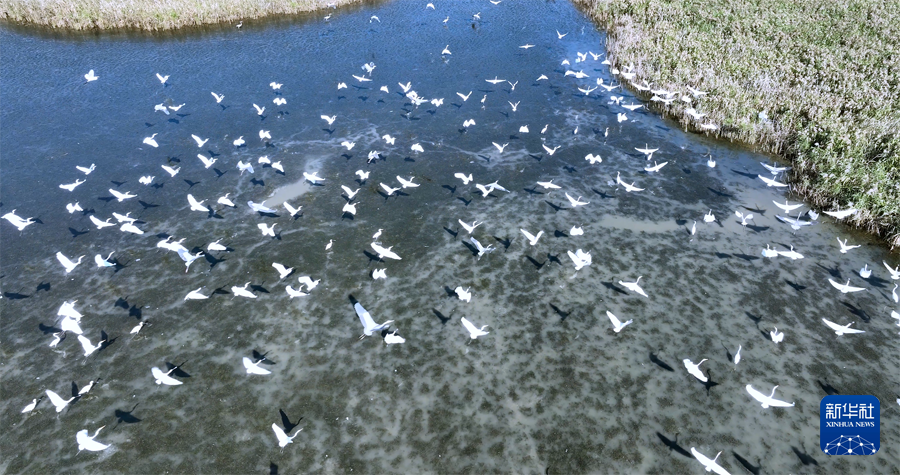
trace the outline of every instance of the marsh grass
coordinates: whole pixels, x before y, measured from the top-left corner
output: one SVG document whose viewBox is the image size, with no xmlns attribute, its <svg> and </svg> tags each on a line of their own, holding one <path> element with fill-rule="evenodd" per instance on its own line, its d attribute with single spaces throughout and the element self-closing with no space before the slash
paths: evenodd
<svg viewBox="0 0 900 475">
<path fill-rule="evenodd" d="M 110 29 L 170 30 L 184 27 L 223 23 L 237 23 L 242 20 L 305 12 L 352 3 L 359 3 L 359 0 L 269 0 L 265 1 L 243 0 L 154 0 L 150 1 L 130 0 L 119 1 L 101 0 L 0 0 L 0 18 L 13 22 L 77 30 Z"/>
<path fill-rule="evenodd" d="M 900 2 L 877 2 L 853 0 L 704 0 L 575 0 L 609 32 L 608 53 L 614 65 L 634 64 L 637 78 L 666 89 L 684 91 L 687 85 L 710 93 L 695 108 L 721 127 L 714 135 L 751 144 L 786 158 L 794 167 L 790 179 L 795 190 L 823 209 L 845 208 L 851 203 L 861 210 L 850 222 L 884 237 L 894 247 L 900 246 Z M 661 112 L 674 115 L 688 128 L 698 127 L 684 112 L 684 104 L 675 105 Z"/>
</svg>

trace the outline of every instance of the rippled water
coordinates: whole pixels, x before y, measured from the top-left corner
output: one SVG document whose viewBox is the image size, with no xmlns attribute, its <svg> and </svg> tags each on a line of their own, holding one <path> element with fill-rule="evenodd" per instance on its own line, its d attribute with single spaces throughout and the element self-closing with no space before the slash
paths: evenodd
<svg viewBox="0 0 900 475">
<path fill-rule="evenodd" d="M 569 3 L 449 2 L 427 10 L 417 2 L 393 2 L 289 21 L 157 36 L 51 36 L 1 29 L 2 211 L 40 219 L 22 232 L 3 221 L 2 236 L 2 468 L 7 473 L 500 472 L 703 472 L 687 451 L 694 446 L 732 472 L 898 473 L 898 329 L 890 319 L 892 284 L 881 262 L 900 263 L 885 247 L 822 216 L 815 225 L 795 232 L 775 219 L 774 200 L 794 199 L 756 179 L 768 157 L 689 133 L 643 109 L 619 124 L 607 93 L 577 91 L 610 73 L 597 59 L 575 64 L 576 52 L 604 51 L 604 36 Z M 881 452 L 869 457 L 828 457 L 818 450 L 819 401 L 828 393 L 877 395 L 881 401 Z M 86 359 L 74 334 L 53 350 L 48 347 L 61 303 L 76 298 L 86 336 L 95 342 L 105 330 L 113 344 Z M 18 411 L 49 388 L 63 395 L 99 376 L 100 384 L 58 416 L 45 398 L 29 417 Z M 155 247 L 168 234 L 197 251 L 218 238 L 231 249 L 196 261 L 186 273 L 178 255 Z M 64 204 L 76 201 L 102 219 L 131 211 L 145 235 L 95 228 L 85 214 L 67 214 Z M 364 339 L 352 303 L 355 299 L 407 340 L 389 347 L 377 336 Z M 788 409 L 762 409 L 743 389 L 749 383 L 765 392 L 778 383 L 777 397 L 797 404 Z M 183 363 L 182 387 L 155 386 L 149 367 Z M 77 454 L 76 431 L 104 426 L 97 439 L 112 446 L 103 452 Z M 253 214 L 245 203 L 303 205 L 303 216 Z M 189 210 L 186 194 L 213 203 L 227 191 L 239 207 L 217 206 L 211 215 Z M 283 287 L 305 274 L 322 281 L 308 296 L 289 300 Z M 250 377 L 240 363 L 255 350 L 268 356 L 272 375 Z M 369 244 L 378 229 L 403 260 L 378 262 Z M 477 259 L 458 220 L 483 222 L 472 235 L 496 251 Z M 283 162 L 285 174 L 256 164 L 256 174 L 239 174 L 235 163 L 264 156 Z M 511 192 L 485 196 L 452 175 L 472 172 L 477 184 L 497 181 Z M 443 106 L 412 106 L 396 84 L 409 81 L 421 97 L 444 98 Z M 304 429 L 282 453 L 277 446 L 271 423 Z M 342 214 L 341 184 L 360 189 L 355 219 Z M 684 371 L 683 358 L 704 362 L 714 384 L 704 385 Z M 653 160 L 669 162 L 659 173 L 645 173 L 646 160 L 634 147 L 660 147 Z M 761 258 L 766 243 L 782 251 L 792 245 L 805 259 Z M 397 175 L 422 184 L 388 198 L 378 183 L 398 186 Z M 566 251 L 591 251 L 593 264 L 576 273 Z M 838 337 L 821 322 L 822 317 L 867 331 Z M 56 251 L 86 260 L 68 276 L 54 257 Z M 91 257 L 114 251 L 119 269 L 97 269 Z M 459 322 L 463 316 L 491 333 L 472 341 Z M 57 188 L 83 176 L 74 166 L 98 165 L 72 193 Z M 844 296 L 828 284 L 828 277 L 868 289 Z M 635 321 L 619 334 L 612 332 L 606 311 Z M 229 289 L 249 281 L 257 300 L 234 297 Z M 648 298 L 630 292 L 617 282 L 639 278 Z M 109 187 L 138 194 L 132 201 L 110 201 Z M 275 106 L 270 81 L 281 82 L 286 106 Z M 628 193 L 613 184 L 617 174 L 645 191 Z M 272 261 L 296 268 L 294 275 L 279 281 Z M 368 83 L 353 80 L 370 60 L 377 65 Z M 186 105 L 168 117 L 152 109 L 158 103 Z M 864 246 L 840 255 L 835 236 Z M 184 302 L 184 294 L 199 287 L 211 299 Z M 276 224 L 277 239 L 261 236 L 258 223 Z M 326 178 L 320 187 L 303 182 L 304 170 Z M 194 156 L 200 151 L 219 160 L 208 170 Z M 456 286 L 471 287 L 471 303 L 455 298 Z M 519 229 L 545 233 L 530 247 Z M 135 338 L 128 332 L 140 319 L 152 323 Z M 777 346 L 767 334 L 775 325 L 786 334 Z M 563 188 L 547 193 L 534 183 L 551 180 Z M 573 210 L 563 193 L 591 202 Z M 856 274 L 866 262 L 875 272 L 865 281 Z M 587 80 L 564 76 L 565 69 L 584 70 Z M 169 163 L 182 171 L 170 178 L 159 166 Z M 81 76 L 91 68 L 101 79 L 86 84 Z M 269 146 L 257 138 L 259 129 L 272 131 Z M 375 282 L 370 272 L 383 267 L 389 277 Z M 141 175 L 155 175 L 154 187 L 138 184 Z M 743 228 L 735 210 L 755 215 Z M 604 162 L 591 166 L 583 157 L 599 153 Z M 718 221 L 706 225 L 701 218 L 711 208 Z M 743 358 L 736 367 L 730 358 L 740 344 Z M 211 139 L 200 150 L 190 134 Z M 141 142 L 155 132 L 159 149 Z M 338 115 L 330 129 L 319 115 Z M 372 173 L 360 186 L 355 170 Z M 584 226 L 584 236 L 569 235 L 574 225 Z M 497 76 L 518 84 L 484 82 Z M 552 157 L 540 145 L 561 147 Z M 366 164 L 372 149 L 384 157 Z M 217 106 L 209 91 L 226 95 Z M 171 75 L 165 88 L 154 76 Z M 509 144 L 502 154 L 491 143 Z M 259 117 L 251 104 L 267 107 Z M 231 145 L 241 135 L 247 146 Z"/>
</svg>

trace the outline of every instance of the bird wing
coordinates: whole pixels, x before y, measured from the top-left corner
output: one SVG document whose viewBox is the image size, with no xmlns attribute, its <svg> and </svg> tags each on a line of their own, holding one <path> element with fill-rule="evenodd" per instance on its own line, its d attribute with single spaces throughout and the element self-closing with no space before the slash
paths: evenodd
<svg viewBox="0 0 900 475">
<path fill-rule="evenodd" d="M 761 393 L 757 390 L 752 387 L 749 383 L 746 387 L 747 392 L 755 399 L 761 402 L 768 403 L 769 397 Z"/>
<path fill-rule="evenodd" d="M 525 236 L 529 241 L 534 242 L 536 239 L 534 235 L 523 229 L 520 229 L 520 230 Z"/>
<path fill-rule="evenodd" d="M 828 279 L 832 286 L 836 288 L 836 289 L 843 290 L 844 287 L 843 284 L 839 284 L 831 279 L 830 278 Z"/>
<path fill-rule="evenodd" d="M 366 332 L 369 333 L 371 332 L 373 328 L 377 326 L 368 311 L 363 308 L 360 303 L 357 302 L 354 306 L 354 308 Z"/>
<path fill-rule="evenodd" d="M 82 346 L 85 352 L 89 352 L 95 349 L 94 348 L 94 347 L 90 340 L 86 337 L 82 335 L 78 335 L 78 339 Z"/>
<path fill-rule="evenodd" d="M 609 311 L 606 311 L 606 313 L 613 325 L 617 328 L 621 326 L 621 323 L 619 319 L 613 314 Z"/>
<path fill-rule="evenodd" d="M 251 359 L 245 356 L 242 360 L 244 366 L 248 373 L 252 374 L 256 374 L 263 375 L 270 374 L 271 372 L 265 369 L 261 368 L 254 364 Z"/>
<path fill-rule="evenodd" d="M 465 317 L 461 317 L 461 321 L 466 330 L 470 332 L 470 334 L 473 334 L 479 331 L 478 330 L 469 320 L 468 321 Z"/>
<path fill-rule="evenodd" d="M 275 423 L 273 423 L 272 428 L 279 442 L 279 445 L 286 445 L 290 439 L 288 437 L 284 431 Z"/>
<path fill-rule="evenodd" d="M 485 249 L 477 239 L 473 237 L 470 237 L 470 242 L 475 245 L 479 252 L 483 252 L 484 250 Z"/>
<path fill-rule="evenodd" d="M 844 327 L 839 325 L 824 318 L 823 317 L 823 322 L 828 326 L 833 329 L 837 331 L 845 331 Z"/>
<path fill-rule="evenodd" d="M 58 394 L 53 391 L 49 389 L 45 391 L 52 404 L 58 409 L 65 406 L 68 402 L 62 399 Z"/>
<path fill-rule="evenodd" d="M 158 367 L 152 367 L 151 370 L 152 375 L 158 380 L 167 385 L 181 385 L 182 382 L 172 377 L 167 374 L 162 372 Z"/>
</svg>

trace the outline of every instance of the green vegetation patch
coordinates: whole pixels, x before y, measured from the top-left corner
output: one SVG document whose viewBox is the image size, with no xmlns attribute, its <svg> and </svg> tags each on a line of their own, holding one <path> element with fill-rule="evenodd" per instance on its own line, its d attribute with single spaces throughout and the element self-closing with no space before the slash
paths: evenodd
<svg viewBox="0 0 900 475">
<path fill-rule="evenodd" d="M 620 68 L 633 64 L 637 83 L 644 79 L 657 88 L 684 91 L 687 85 L 709 93 L 696 106 L 698 112 L 709 114 L 702 121 L 720 125 L 715 135 L 751 144 L 784 157 L 795 167 L 790 177 L 793 189 L 824 210 L 854 206 L 861 210 L 849 222 L 886 238 L 893 247 L 900 246 L 900 3 L 847 0 L 575 0 L 579 5 L 609 31 L 608 51 L 611 61 Z M 687 106 L 679 102 L 664 110 L 680 119 L 683 125 L 696 130 L 699 125 L 683 112 Z"/>
</svg>

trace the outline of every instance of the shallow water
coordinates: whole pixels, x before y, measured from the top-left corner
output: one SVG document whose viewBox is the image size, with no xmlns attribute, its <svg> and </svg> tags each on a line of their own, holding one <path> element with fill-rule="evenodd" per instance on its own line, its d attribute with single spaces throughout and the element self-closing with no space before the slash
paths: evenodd
<svg viewBox="0 0 900 475">
<path fill-rule="evenodd" d="M 702 464 L 678 451 L 695 447 L 735 474 L 756 466 L 767 472 L 884 473 L 898 471 L 900 370 L 890 279 L 881 262 L 900 263 L 884 246 L 825 217 L 798 232 L 777 221 L 773 200 L 795 199 L 755 178 L 769 157 L 679 130 L 677 125 L 641 110 L 619 124 L 607 93 L 577 91 L 610 72 L 596 60 L 575 64 L 576 52 L 604 50 L 604 36 L 570 4 L 451 2 L 432 11 L 410 1 L 393 3 L 339 11 L 326 23 L 320 15 L 237 30 L 219 28 L 169 36 L 48 37 L 4 28 L 0 75 L 2 208 L 41 220 L 20 232 L 4 221 L 0 227 L 2 243 L 2 465 L 4 473 L 161 472 L 249 473 L 254 472 L 673 472 L 702 473 Z M 881 401 L 881 451 L 868 457 L 828 457 L 818 450 L 819 401 L 828 392 L 876 395 Z M 96 343 L 102 329 L 115 341 L 87 359 L 72 334 L 55 350 L 47 348 L 60 304 L 76 298 L 86 336 Z M 103 381 L 58 417 L 46 398 L 31 417 L 18 412 L 47 388 L 62 394 L 99 376 Z M 67 214 L 64 204 L 76 201 L 102 219 L 128 211 L 141 220 L 141 236 L 93 227 L 86 214 Z M 194 262 L 187 273 L 178 255 L 155 247 L 168 234 L 195 251 L 218 239 L 231 249 Z M 353 298 L 407 340 L 389 347 L 376 336 L 362 339 Z M 762 409 L 743 389 L 748 383 L 764 392 L 778 383 L 777 397 L 797 404 L 787 409 Z M 96 440 L 112 445 L 104 452 L 76 454 L 75 432 L 105 426 Z M 182 387 L 156 386 L 149 367 L 183 363 Z M 279 409 L 303 432 L 280 452 L 270 424 L 284 425 Z M 240 363 L 255 350 L 268 355 L 272 375 L 249 377 Z M 228 192 L 238 208 L 217 206 L 211 215 L 189 210 L 186 193 L 209 203 Z M 322 281 L 308 296 L 289 300 L 283 287 L 305 274 Z M 251 213 L 247 200 L 304 207 L 294 220 L 280 206 L 277 216 Z M 483 222 L 472 235 L 495 251 L 477 259 L 458 220 Z M 452 175 L 472 172 L 476 183 L 498 182 L 511 192 L 485 196 Z M 444 98 L 443 106 L 412 106 L 396 85 L 409 81 L 424 98 Z M 707 388 L 682 369 L 685 357 L 703 363 L 716 385 Z M 379 262 L 369 245 L 376 230 L 402 259 Z M 359 189 L 356 217 L 342 216 L 341 184 Z M 802 252 L 804 260 L 761 258 L 765 245 Z M 590 250 L 594 264 L 575 273 L 566 251 Z M 57 251 L 87 259 L 68 276 L 53 256 Z M 397 175 L 422 184 L 388 198 L 378 183 L 398 186 Z M 73 167 L 92 163 L 98 167 L 73 193 L 57 188 L 84 176 Z M 821 322 L 822 317 L 867 331 L 838 337 Z M 656 174 L 635 147 L 660 147 L 653 160 L 669 164 Z M 491 333 L 472 341 L 458 320 L 464 316 Z M 113 252 L 120 269 L 97 269 L 91 256 Z M 867 287 L 867 292 L 842 295 L 826 279 Z M 630 193 L 607 183 L 619 174 L 645 191 Z M 249 281 L 258 299 L 235 298 L 229 289 Z M 369 60 L 377 64 L 370 83 L 352 79 Z M 635 322 L 613 334 L 606 311 Z M 261 155 L 283 162 L 285 175 L 255 163 Z M 630 293 L 619 282 L 638 278 L 649 298 Z M 139 195 L 122 203 L 109 200 L 109 187 Z M 170 116 L 152 110 L 161 102 L 187 105 Z M 281 82 L 286 106 L 275 106 L 270 81 Z M 564 57 L 591 79 L 565 77 Z M 257 223 L 276 223 L 277 239 L 261 236 Z M 836 236 L 864 246 L 840 255 Z M 183 296 L 199 286 L 211 299 L 185 302 Z M 304 170 L 326 178 L 320 187 L 303 182 Z M 472 302 L 456 299 L 455 286 L 471 287 Z M 280 281 L 272 261 L 297 269 Z M 753 213 L 752 225 L 742 228 L 734 210 Z M 127 333 L 140 319 L 152 322 L 136 338 Z M 530 247 L 519 229 L 545 233 Z M 237 161 L 252 161 L 257 172 L 238 174 Z M 206 170 L 194 155 L 201 152 L 218 160 Z M 572 210 L 564 192 L 591 202 Z M 774 325 L 786 335 L 777 346 L 767 335 Z M 534 183 L 551 180 L 563 188 L 547 193 Z M 181 166 L 179 175 L 170 178 L 159 165 Z M 875 271 L 866 281 L 856 273 L 866 263 Z M 155 187 L 138 184 L 141 175 L 155 175 Z M 271 130 L 271 145 L 258 140 L 259 129 Z M 743 360 L 734 366 L 730 357 L 740 343 Z M 602 155 L 602 164 L 588 165 L 586 153 Z M 382 267 L 389 277 L 374 282 L 371 272 Z M 706 225 L 701 218 L 711 208 L 718 221 Z M 155 132 L 159 149 L 140 142 Z M 198 150 L 191 133 L 211 140 Z M 381 151 L 383 158 L 366 164 L 370 150 Z M 584 236 L 569 236 L 573 225 L 584 225 Z M 339 116 L 330 129 L 319 115 Z M 494 76 L 519 83 L 490 85 Z M 89 68 L 101 79 L 83 83 Z M 372 174 L 360 185 L 355 170 Z M 154 75 L 172 75 L 164 88 Z M 510 143 L 501 154 L 490 142 Z M 542 146 L 562 146 L 552 157 Z M 226 95 L 218 106 L 209 91 Z M 231 145 L 241 135 L 248 146 Z"/>
</svg>

